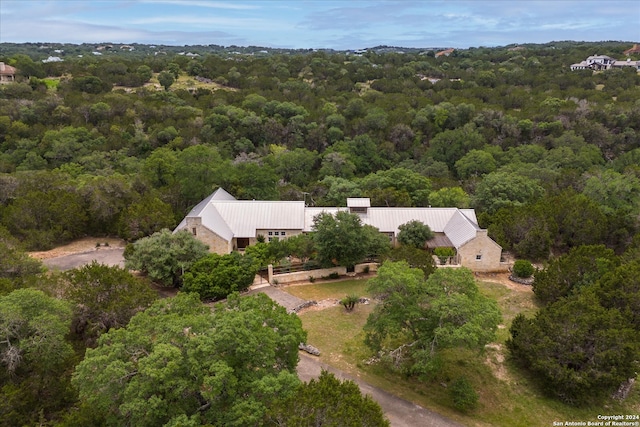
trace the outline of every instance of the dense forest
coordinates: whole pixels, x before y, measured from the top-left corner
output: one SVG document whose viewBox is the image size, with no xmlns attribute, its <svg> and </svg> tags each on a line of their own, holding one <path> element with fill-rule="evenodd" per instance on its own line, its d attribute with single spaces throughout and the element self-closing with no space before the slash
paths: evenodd
<svg viewBox="0 0 640 427">
<path fill-rule="evenodd" d="M 73 283 L 92 281 L 81 274 L 108 277 L 132 295 L 127 304 L 114 303 L 106 317 L 99 307 L 85 305 L 82 314 L 34 287 L 42 268 L 22 251 L 47 249 L 83 236 L 117 236 L 132 242 L 166 228 L 173 229 L 193 206 L 220 186 L 239 199 L 300 200 L 315 206 L 345 206 L 347 197 L 370 197 L 372 206 L 449 206 L 475 208 L 481 225 L 506 251 L 544 267 L 536 275 L 536 295 L 545 306 L 535 319 L 517 318 L 511 329 L 510 352 L 535 372 L 550 373 L 544 384 L 559 399 L 574 404 L 604 384 L 608 391 L 637 370 L 639 325 L 640 171 L 640 74 L 632 67 L 595 72 L 589 70 L 571 71 L 569 66 L 597 53 L 622 60 L 631 43 L 557 43 L 454 50 L 450 55 L 436 55 L 437 50 L 382 47 L 355 52 L 202 46 L 193 47 L 0 44 L 0 61 L 17 68 L 16 82 L 0 87 L 0 313 L 28 319 L 31 307 L 43 307 L 44 316 L 25 322 L 23 338 L 46 325 L 53 335 L 63 336 L 63 322 L 72 319 L 78 336 L 70 343 L 60 340 L 48 357 L 38 357 L 39 341 L 19 360 L 3 349 L 3 396 L 0 411 L 21 424 L 63 417 L 68 425 L 95 424 L 86 411 L 64 412 L 76 399 L 71 382 L 87 397 L 83 405 L 103 405 L 104 412 L 112 414 L 107 395 L 96 395 L 88 382 L 99 358 L 118 358 L 112 347 L 130 345 L 153 331 L 153 318 L 181 313 L 194 319 L 203 333 L 237 321 L 228 311 L 259 324 L 270 309 L 267 301 L 227 302 L 235 307 L 208 321 L 184 300 L 154 304 L 119 333 L 139 307 L 153 304 L 147 286 L 97 265 L 49 279 L 66 285 L 65 300 L 79 302 L 89 297 Z M 277 387 L 289 391 L 270 407 L 280 407 L 298 386 L 288 377 L 293 369 L 286 353 L 304 332 L 284 314 L 273 321 L 284 324 L 292 337 L 274 337 L 274 365 L 282 366 L 251 378 L 230 378 L 241 394 L 243 387 Z M 590 344 L 575 343 L 574 348 L 590 348 L 594 341 L 610 347 L 612 355 L 575 353 L 568 365 L 581 373 L 569 380 L 566 366 L 553 366 L 563 349 L 540 345 L 546 340 L 566 341 L 555 326 L 577 313 L 587 313 L 574 330 L 592 332 Z M 208 407 L 186 422 L 230 423 Z M 146 417 L 131 394 L 128 409 L 132 420 Z M 97 348 L 89 351 L 72 378 L 70 372 L 103 332 L 111 329 Z M 184 387 L 225 387 L 223 378 Z M 218 410 L 246 411 L 229 400 L 219 402 Z M 181 322 L 164 339 L 184 339 Z M 38 400 L 50 405 L 35 413 L 27 407 Z M 185 355 L 203 350 L 187 339 Z M 265 402 L 256 397 L 252 403 L 269 417 Z M 109 302 L 109 291 L 90 298 Z M 202 346 L 227 345 L 203 340 Z M 212 361 L 233 366 L 234 360 Z M 194 393 L 193 405 L 203 404 Z M 119 425 L 115 418 L 104 425 Z"/>
</svg>

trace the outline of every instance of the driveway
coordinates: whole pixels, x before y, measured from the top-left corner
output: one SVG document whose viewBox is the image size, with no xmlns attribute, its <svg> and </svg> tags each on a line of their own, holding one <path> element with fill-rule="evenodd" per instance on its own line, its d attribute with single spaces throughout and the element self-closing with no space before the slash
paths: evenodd
<svg viewBox="0 0 640 427">
<path fill-rule="evenodd" d="M 52 270 L 61 270 L 63 271 L 81 267 L 94 261 L 103 264 L 111 266 L 117 266 L 124 267 L 123 248 L 101 248 L 79 253 L 71 254 L 52 258 L 44 259 L 43 264 L 48 268 Z"/>
<path fill-rule="evenodd" d="M 351 376 L 322 362 L 316 357 L 300 352 L 300 359 L 297 369 L 300 379 L 304 381 L 319 377 L 323 369 L 333 373 L 337 378 L 352 380 L 358 384 L 362 392 L 369 395 L 380 404 L 392 427 L 463 427 L 463 426 L 436 413 L 386 392 Z M 118 265 L 124 268 L 123 248 L 101 248 L 88 251 L 42 260 L 49 269 L 66 270 L 80 267 L 93 261 L 109 265 Z M 263 292 L 290 312 L 305 301 L 272 286 L 268 285 L 254 288 L 250 293 Z"/>
<path fill-rule="evenodd" d="M 371 385 L 361 380 L 354 378 L 343 372 L 319 361 L 317 357 L 300 352 L 300 360 L 297 369 L 298 375 L 301 380 L 308 382 L 310 379 L 319 377 L 322 369 L 326 370 L 334 374 L 338 378 L 351 380 L 358 384 L 362 393 L 370 395 L 375 401 L 379 403 L 390 422 L 392 427 L 463 427 L 463 425 L 450 420 L 436 413 L 386 392 Z"/>
</svg>

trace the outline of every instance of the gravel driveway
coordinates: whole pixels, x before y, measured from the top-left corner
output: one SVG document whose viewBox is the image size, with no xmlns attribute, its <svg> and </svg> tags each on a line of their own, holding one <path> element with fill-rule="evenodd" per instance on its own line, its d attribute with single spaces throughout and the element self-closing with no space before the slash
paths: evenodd
<svg viewBox="0 0 640 427">
<path fill-rule="evenodd" d="M 43 260 L 43 264 L 48 268 L 52 270 L 61 270 L 61 271 L 73 269 L 90 263 L 96 261 L 99 263 L 107 265 L 124 267 L 123 248 L 100 248 L 80 253 L 72 254 L 63 256 L 45 259 Z"/>
</svg>

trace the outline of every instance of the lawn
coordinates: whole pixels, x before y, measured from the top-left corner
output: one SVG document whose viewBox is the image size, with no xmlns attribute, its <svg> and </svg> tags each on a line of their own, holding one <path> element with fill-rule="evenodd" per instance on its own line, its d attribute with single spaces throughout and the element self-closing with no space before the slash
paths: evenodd
<svg viewBox="0 0 640 427">
<path fill-rule="evenodd" d="M 316 284 L 309 284 L 289 286 L 283 288 L 283 290 L 295 296 L 308 300 L 320 301 L 325 299 L 334 298 L 341 299 L 348 295 L 368 296 L 366 291 L 367 279 L 356 279 L 354 280 L 343 280 L 329 281 Z"/>
<path fill-rule="evenodd" d="M 393 373 L 383 366 L 365 363 L 373 356 L 365 345 L 363 327 L 375 305 L 357 305 L 354 311 L 349 313 L 340 305 L 317 311 L 308 311 L 300 314 L 303 325 L 308 332 L 308 342 L 322 350 L 321 361 L 401 397 L 469 426 L 550 426 L 556 421 L 597 421 L 597 414 L 636 414 L 640 412 L 640 391 L 638 386 L 624 405 L 610 401 L 606 407 L 592 408 L 574 408 L 545 397 L 536 385 L 536 380 L 525 371 L 514 365 L 508 357 L 504 344 L 509 335 L 508 329 L 512 320 L 519 312 L 532 317 L 538 308 L 532 293 L 513 290 L 499 283 L 478 282 L 481 292 L 497 301 L 503 314 L 503 319 L 496 341 L 488 346 L 482 354 L 461 349 L 453 349 L 443 352 L 445 363 L 437 378 L 427 382 Z M 285 291 L 305 299 L 323 300 L 332 298 L 340 299 L 349 294 L 366 295 L 366 280 L 351 280 L 285 287 Z M 453 409 L 451 400 L 446 386 L 461 375 L 469 379 L 480 396 L 479 407 L 469 414 L 462 414 Z"/>
</svg>

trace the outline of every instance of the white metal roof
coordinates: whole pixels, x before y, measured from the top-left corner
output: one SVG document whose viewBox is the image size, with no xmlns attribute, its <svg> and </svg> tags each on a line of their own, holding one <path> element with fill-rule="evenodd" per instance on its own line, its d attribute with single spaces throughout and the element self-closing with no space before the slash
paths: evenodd
<svg viewBox="0 0 640 427">
<path fill-rule="evenodd" d="M 370 206 L 370 199 L 368 198 L 347 198 L 347 207 L 351 208 L 352 207 L 364 207 L 369 208 Z"/>
<path fill-rule="evenodd" d="M 255 201 L 237 200 L 223 189 L 219 189 L 192 209 L 186 217 L 200 217 L 203 225 L 228 241 L 234 237 L 247 238 L 256 237 L 257 230 L 299 230 L 307 232 L 312 231 L 314 217 L 322 212 L 333 214 L 339 211 L 347 211 L 349 208 L 329 207 L 305 207 L 304 201 Z M 478 226 L 474 209 L 439 208 L 369 207 L 366 213 L 359 214 L 363 224 L 367 224 L 378 228 L 381 232 L 398 234 L 399 226 L 413 220 L 417 220 L 427 225 L 436 233 L 444 233 L 457 249 L 477 235 Z M 370 199 L 353 198 L 354 203 L 366 203 L 358 206 L 367 206 Z M 186 226 L 186 219 L 175 229 L 178 230 Z"/>
<path fill-rule="evenodd" d="M 464 215 L 457 209 L 444 229 L 444 232 L 456 248 L 460 247 L 465 243 L 474 238 L 478 229 L 477 225 L 473 223 Z"/>
<path fill-rule="evenodd" d="M 304 227 L 304 201 L 212 201 L 211 205 L 225 222 L 233 233 L 233 237 L 256 237 L 256 229 L 269 229 L 302 230 Z"/>
</svg>

